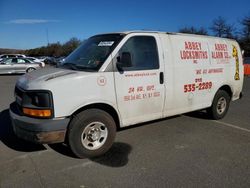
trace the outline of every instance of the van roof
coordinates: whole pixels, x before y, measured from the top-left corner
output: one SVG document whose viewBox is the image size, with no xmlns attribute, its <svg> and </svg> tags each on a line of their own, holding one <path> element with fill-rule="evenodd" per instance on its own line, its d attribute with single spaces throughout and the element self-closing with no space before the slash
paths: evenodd
<svg viewBox="0 0 250 188">
<path fill-rule="evenodd" d="M 190 34 L 186 33 L 170 32 L 158 31 L 142 30 L 133 30 L 129 31 L 118 32 L 108 33 L 102 33 L 105 34 L 124 34 L 126 35 L 132 33 L 157 33 L 161 34 L 176 35 L 186 36 L 201 37 L 214 38 L 223 39 L 235 41 L 234 39 L 225 38 L 221 37 L 212 36 L 208 35 Z"/>
</svg>

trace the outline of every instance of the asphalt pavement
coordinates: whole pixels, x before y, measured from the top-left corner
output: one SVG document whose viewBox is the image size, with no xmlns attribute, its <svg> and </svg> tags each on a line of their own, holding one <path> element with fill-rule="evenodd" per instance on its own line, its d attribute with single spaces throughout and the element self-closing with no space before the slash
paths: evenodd
<svg viewBox="0 0 250 188">
<path fill-rule="evenodd" d="M 62 144 L 46 145 L 37 145 L 16 138 L 12 131 L 9 117 L 8 108 L 9 105 L 14 99 L 13 93 L 15 82 L 20 75 L 0 75 L 0 187 L 78 187 L 82 188 L 109 187 L 126 187 L 130 188 L 135 187 L 208 187 L 250 187 L 250 78 L 245 78 L 244 89 L 244 95 L 242 99 L 232 102 L 228 114 L 224 119 L 217 121 L 207 119 L 203 112 L 190 113 L 144 124 L 135 126 L 117 133 L 116 141 L 110 151 L 103 156 L 92 159 L 77 159 L 66 146 Z"/>
</svg>

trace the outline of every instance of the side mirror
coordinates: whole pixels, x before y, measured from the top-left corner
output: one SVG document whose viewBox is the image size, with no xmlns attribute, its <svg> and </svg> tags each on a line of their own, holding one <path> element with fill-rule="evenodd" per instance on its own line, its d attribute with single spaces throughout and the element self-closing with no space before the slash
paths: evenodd
<svg viewBox="0 0 250 188">
<path fill-rule="evenodd" d="M 121 62 L 124 68 L 125 67 L 132 67 L 132 61 L 130 52 L 123 52 L 121 58 Z"/>
<path fill-rule="evenodd" d="M 122 55 L 117 57 L 117 63 L 116 65 L 118 70 L 122 72 L 123 72 L 123 68 L 126 67 L 132 67 L 132 63 L 131 54 L 128 52 L 123 52 Z"/>
</svg>

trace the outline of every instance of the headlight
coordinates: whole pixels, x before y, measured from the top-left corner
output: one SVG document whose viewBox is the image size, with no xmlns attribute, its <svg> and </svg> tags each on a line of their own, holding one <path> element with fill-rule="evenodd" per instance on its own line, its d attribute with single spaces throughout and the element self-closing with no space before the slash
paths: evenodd
<svg viewBox="0 0 250 188">
<path fill-rule="evenodd" d="M 28 116 L 43 118 L 51 118 L 53 115 L 53 105 L 52 94 L 50 91 L 46 91 L 42 90 L 40 91 L 24 91 L 22 95 L 22 100 L 20 105 L 21 105 L 22 110 L 23 114 L 27 115 Z"/>
<path fill-rule="evenodd" d="M 23 106 L 26 105 L 32 105 L 34 107 L 40 107 L 38 108 L 43 107 L 41 108 L 45 107 L 49 107 L 48 108 L 52 107 L 50 93 L 49 93 L 45 91 L 33 91 L 35 92 L 31 91 L 32 92 L 28 91 L 28 93 L 27 91 L 23 97 Z"/>
</svg>

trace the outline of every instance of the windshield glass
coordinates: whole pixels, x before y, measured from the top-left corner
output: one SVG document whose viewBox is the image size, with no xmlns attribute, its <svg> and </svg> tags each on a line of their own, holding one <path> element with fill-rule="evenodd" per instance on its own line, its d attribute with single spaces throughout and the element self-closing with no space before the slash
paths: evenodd
<svg viewBox="0 0 250 188">
<path fill-rule="evenodd" d="M 119 34 L 107 34 L 105 35 L 100 35 L 94 36 L 85 41 L 75 50 L 69 55 L 61 65 L 62 67 L 69 68 L 76 70 L 97 71 L 98 71 L 107 58 L 120 41 L 122 39 L 123 35 Z"/>
</svg>

